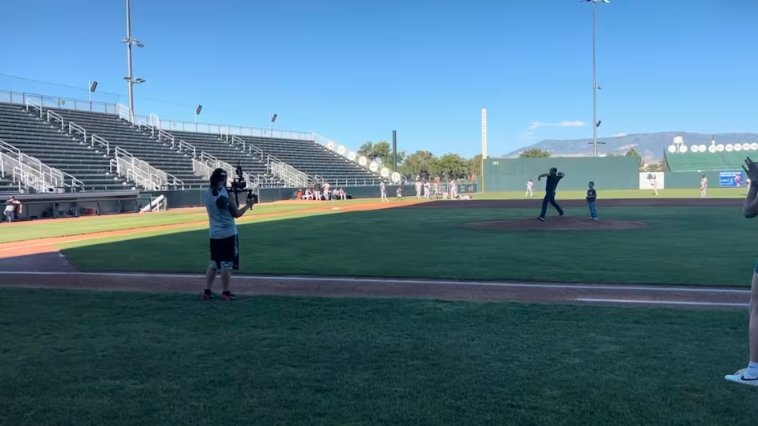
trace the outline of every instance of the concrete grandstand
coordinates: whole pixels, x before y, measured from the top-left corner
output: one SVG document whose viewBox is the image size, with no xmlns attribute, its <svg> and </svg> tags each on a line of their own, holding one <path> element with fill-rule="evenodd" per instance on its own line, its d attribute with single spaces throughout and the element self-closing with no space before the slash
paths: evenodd
<svg viewBox="0 0 758 426">
<path fill-rule="evenodd" d="M 205 186 L 211 170 L 217 167 L 226 168 L 233 177 L 237 163 L 243 167 L 247 182 L 254 188 L 294 188 L 329 183 L 336 186 L 377 186 L 382 178 L 377 167 L 369 167 L 364 157 L 362 164 L 316 142 L 312 133 L 278 131 L 264 135 L 265 130 L 219 125 L 195 125 L 195 129 L 153 116 L 130 116 L 122 105 L 59 98 L 13 92 L 0 92 L 0 160 L 0 191 L 21 193 L 104 191 L 130 189 L 156 191 L 197 189 Z"/>
</svg>

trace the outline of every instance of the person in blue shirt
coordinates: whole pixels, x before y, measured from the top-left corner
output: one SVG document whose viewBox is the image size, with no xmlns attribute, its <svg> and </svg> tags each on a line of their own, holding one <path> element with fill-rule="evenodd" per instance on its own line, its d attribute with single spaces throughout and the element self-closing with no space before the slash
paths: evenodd
<svg viewBox="0 0 758 426">
<path fill-rule="evenodd" d="M 545 221 L 545 219 L 548 203 L 550 203 L 558 212 L 561 217 L 565 213 L 555 200 L 555 196 L 558 183 L 565 176 L 563 172 L 558 172 L 556 167 L 549 170 L 549 173 L 545 173 L 538 176 L 538 182 L 544 177 L 547 177 L 546 186 L 546 194 L 543 200 L 541 214 L 537 217 L 541 221 Z"/>
<path fill-rule="evenodd" d="M 596 200 L 597 196 L 596 190 L 594 188 L 594 181 L 590 181 L 588 184 L 588 188 L 586 198 L 589 208 L 592 221 L 593 220 L 597 220 Z"/>
</svg>

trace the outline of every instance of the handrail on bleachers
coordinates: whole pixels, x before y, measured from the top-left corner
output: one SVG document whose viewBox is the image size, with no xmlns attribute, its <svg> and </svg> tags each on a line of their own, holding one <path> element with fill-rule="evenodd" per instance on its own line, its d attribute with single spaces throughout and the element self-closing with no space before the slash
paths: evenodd
<svg viewBox="0 0 758 426">
<path fill-rule="evenodd" d="M 84 190 L 84 185 L 80 180 L 73 176 L 56 168 L 49 166 L 35 157 L 26 154 L 16 147 L 0 139 L 0 174 L 5 175 L 7 169 L 13 170 L 14 183 L 17 178 L 28 188 L 32 188 L 38 192 L 60 191 L 62 189 L 70 188 L 70 192 L 77 192 L 77 190 Z M 68 177 L 69 183 L 65 182 Z"/>
<path fill-rule="evenodd" d="M 88 101 L 69 98 L 50 96 L 32 93 L 20 92 L 4 90 L 0 90 L 0 102 L 27 106 L 27 101 L 32 101 L 41 108 L 43 107 L 65 109 L 113 114 L 117 114 L 117 104 L 95 101 Z"/>
</svg>

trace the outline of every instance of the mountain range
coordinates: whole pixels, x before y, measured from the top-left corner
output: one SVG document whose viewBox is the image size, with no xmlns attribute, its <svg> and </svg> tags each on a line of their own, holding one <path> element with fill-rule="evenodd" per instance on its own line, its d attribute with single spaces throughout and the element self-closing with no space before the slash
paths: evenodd
<svg viewBox="0 0 758 426">
<path fill-rule="evenodd" d="M 714 139 L 718 144 L 758 142 L 758 133 L 734 133 L 706 134 L 686 132 L 667 131 L 667 132 L 646 133 L 621 135 L 612 137 L 598 137 L 598 144 L 597 148 L 599 156 L 610 155 L 623 155 L 633 148 L 647 161 L 657 161 L 663 159 L 663 152 L 673 141 L 674 137 L 681 136 L 684 140 L 684 144 L 690 146 L 696 144 L 709 146 Z M 518 157 L 521 152 L 530 149 L 536 148 L 548 151 L 553 156 L 591 156 L 593 152 L 592 138 L 586 139 L 560 140 L 544 140 L 508 153 L 504 157 Z"/>
</svg>

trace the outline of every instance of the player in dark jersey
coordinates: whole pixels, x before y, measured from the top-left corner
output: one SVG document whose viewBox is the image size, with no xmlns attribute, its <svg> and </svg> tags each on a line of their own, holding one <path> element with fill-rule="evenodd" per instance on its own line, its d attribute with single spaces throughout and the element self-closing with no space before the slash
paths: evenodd
<svg viewBox="0 0 758 426">
<path fill-rule="evenodd" d="M 546 194 L 543 200 L 541 213 L 537 218 L 544 222 L 548 204 L 549 203 L 556 209 L 560 216 L 564 216 L 564 212 L 555 200 L 555 196 L 558 183 L 564 176 L 563 172 L 559 172 L 554 167 L 549 170 L 549 173 L 545 173 L 538 176 L 538 182 L 544 177 L 547 177 L 546 184 Z"/>
<path fill-rule="evenodd" d="M 594 187 L 594 181 L 590 181 L 588 184 L 588 188 L 586 198 L 589 208 L 592 221 L 593 220 L 597 220 L 597 214 L 596 203 L 597 193 Z"/>
</svg>

